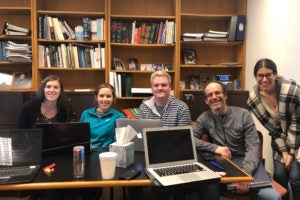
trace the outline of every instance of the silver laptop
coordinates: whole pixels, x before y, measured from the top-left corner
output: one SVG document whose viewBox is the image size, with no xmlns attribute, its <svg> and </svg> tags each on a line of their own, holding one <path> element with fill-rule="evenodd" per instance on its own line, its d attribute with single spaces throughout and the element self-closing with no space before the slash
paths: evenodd
<svg viewBox="0 0 300 200">
<path fill-rule="evenodd" d="M 160 120 L 142 119 L 132 119 L 124 118 L 120 118 L 116 120 L 116 126 L 117 128 L 122 127 L 127 127 L 129 124 L 137 133 L 137 137 L 136 137 L 131 141 L 134 142 L 134 147 L 135 151 L 144 151 L 144 146 L 142 136 L 142 132 L 144 128 L 161 127 L 162 127 L 162 121 Z"/>
<path fill-rule="evenodd" d="M 34 179 L 40 169 L 41 159 L 42 131 L 43 130 L 37 129 L 16 129 L 14 130 L 0 130 L 0 184 L 8 184 L 30 182 Z"/>
<path fill-rule="evenodd" d="M 145 152 L 146 172 L 148 174 L 158 181 L 159 181 L 161 185 L 166 186 L 195 182 L 208 181 L 215 182 L 220 180 L 221 176 L 214 172 L 204 165 L 197 161 L 197 156 L 192 129 L 191 126 L 179 126 L 175 127 L 147 128 L 143 129 L 143 135 Z"/>
</svg>

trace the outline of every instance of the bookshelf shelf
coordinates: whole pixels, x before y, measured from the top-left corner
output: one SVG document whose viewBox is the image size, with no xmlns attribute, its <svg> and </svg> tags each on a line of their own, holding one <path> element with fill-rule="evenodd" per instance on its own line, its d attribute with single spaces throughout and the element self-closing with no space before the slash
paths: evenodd
<svg viewBox="0 0 300 200">
<path fill-rule="evenodd" d="M 80 16 L 80 17 L 85 16 L 94 17 L 103 16 L 106 14 L 103 12 L 91 12 L 85 11 L 87 12 L 81 11 L 73 11 L 63 10 L 59 11 L 51 10 L 38 10 L 37 14 L 38 13 L 40 15 L 47 15 L 63 17 L 68 16 L 68 17 L 75 16 Z"/>
<path fill-rule="evenodd" d="M 88 45 L 90 44 L 91 46 L 99 43 L 103 44 L 106 42 L 103 40 L 56 40 L 42 39 L 38 39 L 38 42 L 41 43 L 50 43 L 48 44 L 52 43 L 54 44 L 58 43 L 56 44 L 66 43 L 83 44 Z"/>
<path fill-rule="evenodd" d="M 99 68 L 101 69 L 97 68 L 69 68 L 53 67 L 46 67 L 42 68 L 44 67 L 39 67 L 39 70 L 52 71 L 58 70 L 59 71 L 105 71 L 105 69 Z"/>
<path fill-rule="evenodd" d="M 31 40 L 31 36 L 12 36 L 2 35 L 1 33 L 0 37 L 0 41 L 6 40 L 4 41 L 8 40 L 21 41 L 19 40 L 24 41 L 29 41 Z"/>
<path fill-rule="evenodd" d="M 134 70 L 111 70 L 111 72 L 121 73 L 125 73 L 140 74 L 151 74 L 155 71 L 148 71 Z M 167 72 L 169 73 L 175 73 L 175 71 L 171 70 L 169 71 Z"/>
<path fill-rule="evenodd" d="M 111 46 L 125 47 L 128 48 L 128 47 L 133 48 L 173 48 L 176 46 L 173 44 L 136 44 L 120 43 L 111 43 Z"/>
<path fill-rule="evenodd" d="M 180 65 L 181 68 L 195 69 L 202 68 L 206 69 L 209 68 L 218 68 L 233 69 L 241 69 L 242 67 L 241 65 L 233 66 L 228 66 L 216 64 L 212 64 L 210 65 Z"/>
<path fill-rule="evenodd" d="M 31 12 L 31 8 L 29 7 L 1 7 L 0 14 L 29 14 Z"/>
<path fill-rule="evenodd" d="M 184 45 L 191 46 L 201 46 L 199 45 L 204 46 L 242 46 L 243 44 L 243 42 L 239 41 L 180 41 L 181 45 L 184 46 Z"/>
<path fill-rule="evenodd" d="M 111 15 L 111 19 L 116 19 L 133 20 L 160 20 L 164 19 L 175 20 L 175 16 L 159 15 L 155 16 L 151 15 L 147 16 L 148 15 Z"/>
</svg>

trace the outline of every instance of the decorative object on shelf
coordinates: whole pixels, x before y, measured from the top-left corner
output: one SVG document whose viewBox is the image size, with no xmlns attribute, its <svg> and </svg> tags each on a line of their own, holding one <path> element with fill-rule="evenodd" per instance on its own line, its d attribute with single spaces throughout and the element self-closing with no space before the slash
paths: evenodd
<svg viewBox="0 0 300 200">
<path fill-rule="evenodd" d="M 189 80 L 190 88 L 191 89 L 200 89 L 200 77 L 196 76 L 191 76 Z"/>
<path fill-rule="evenodd" d="M 192 49 L 188 49 L 190 50 L 183 50 L 183 58 L 184 64 L 196 64 L 196 50 Z"/>
<path fill-rule="evenodd" d="M 78 40 L 83 40 L 84 36 L 83 38 L 83 26 L 79 25 L 75 27 L 75 39 Z"/>
<path fill-rule="evenodd" d="M 182 81 L 181 79 L 180 84 L 180 89 L 183 90 L 185 89 L 185 81 Z"/>
<path fill-rule="evenodd" d="M 214 75 L 210 75 L 209 74 L 205 75 L 202 75 L 200 78 L 200 84 L 202 88 L 203 90 L 207 84 L 216 80 L 215 76 Z"/>
<path fill-rule="evenodd" d="M 128 61 L 128 69 L 131 70 L 138 70 L 138 59 L 134 58 L 129 58 Z"/>
<path fill-rule="evenodd" d="M 0 73 L 0 90 L 6 90 L 10 89 L 12 83 L 13 75 L 11 73 L 1 72 Z"/>
<path fill-rule="evenodd" d="M 153 71 L 153 64 L 141 64 L 141 71 Z"/>
<path fill-rule="evenodd" d="M 113 58 L 114 68 L 116 70 L 125 70 L 125 65 L 124 61 L 118 58 Z"/>
<path fill-rule="evenodd" d="M 14 89 L 29 89 L 31 88 L 32 80 L 32 75 L 31 71 L 27 72 L 14 72 L 13 78 L 13 82 L 12 87 Z"/>
</svg>

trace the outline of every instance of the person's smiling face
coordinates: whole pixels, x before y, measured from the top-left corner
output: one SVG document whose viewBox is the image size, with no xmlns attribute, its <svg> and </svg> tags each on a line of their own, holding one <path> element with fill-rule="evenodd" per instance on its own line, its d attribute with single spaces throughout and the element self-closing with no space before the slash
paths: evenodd
<svg viewBox="0 0 300 200">
<path fill-rule="evenodd" d="M 210 107 L 213 113 L 220 115 L 226 113 L 227 109 L 226 103 L 227 97 L 227 95 L 224 95 L 224 93 L 221 85 L 217 83 L 209 83 L 206 87 L 204 92 L 205 92 L 206 97 L 205 100 L 206 104 Z"/>
<path fill-rule="evenodd" d="M 61 90 L 60 84 L 58 80 L 54 80 L 52 81 L 48 81 L 46 84 L 45 89 L 44 87 L 45 100 L 50 101 L 57 101 L 58 97 L 59 98 Z"/>
<path fill-rule="evenodd" d="M 101 88 L 101 90 L 100 88 L 96 97 L 95 97 L 98 104 L 98 109 L 102 111 L 102 112 L 106 112 L 111 106 L 113 102 L 114 99 L 112 91 L 110 88 Z"/>
<path fill-rule="evenodd" d="M 275 81 L 277 77 L 277 75 L 270 69 L 265 67 L 261 67 L 257 72 L 255 77 L 261 91 L 268 92 L 272 91 L 273 88 L 274 90 L 275 85 Z"/>
<path fill-rule="evenodd" d="M 152 86 L 152 92 L 155 98 L 155 99 L 160 100 L 158 99 L 163 99 L 165 100 L 169 98 L 170 94 L 171 88 L 168 78 L 163 76 L 157 77 L 155 77 L 152 81 L 151 88 Z"/>
</svg>

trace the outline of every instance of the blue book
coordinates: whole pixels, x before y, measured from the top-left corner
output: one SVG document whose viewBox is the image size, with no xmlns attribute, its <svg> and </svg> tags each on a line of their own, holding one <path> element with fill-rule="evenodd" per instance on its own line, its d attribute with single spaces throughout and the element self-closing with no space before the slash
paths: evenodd
<svg viewBox="0 0 300 200">
<path fill-rule="evenodd" d="M 246 16 L 244 15 L 238 15 L 237 19 L 236 34 L 235 40 L 238 41 L 242 41 L 244 40 L 244 36 L 246 25 Z"/>
</svg>

